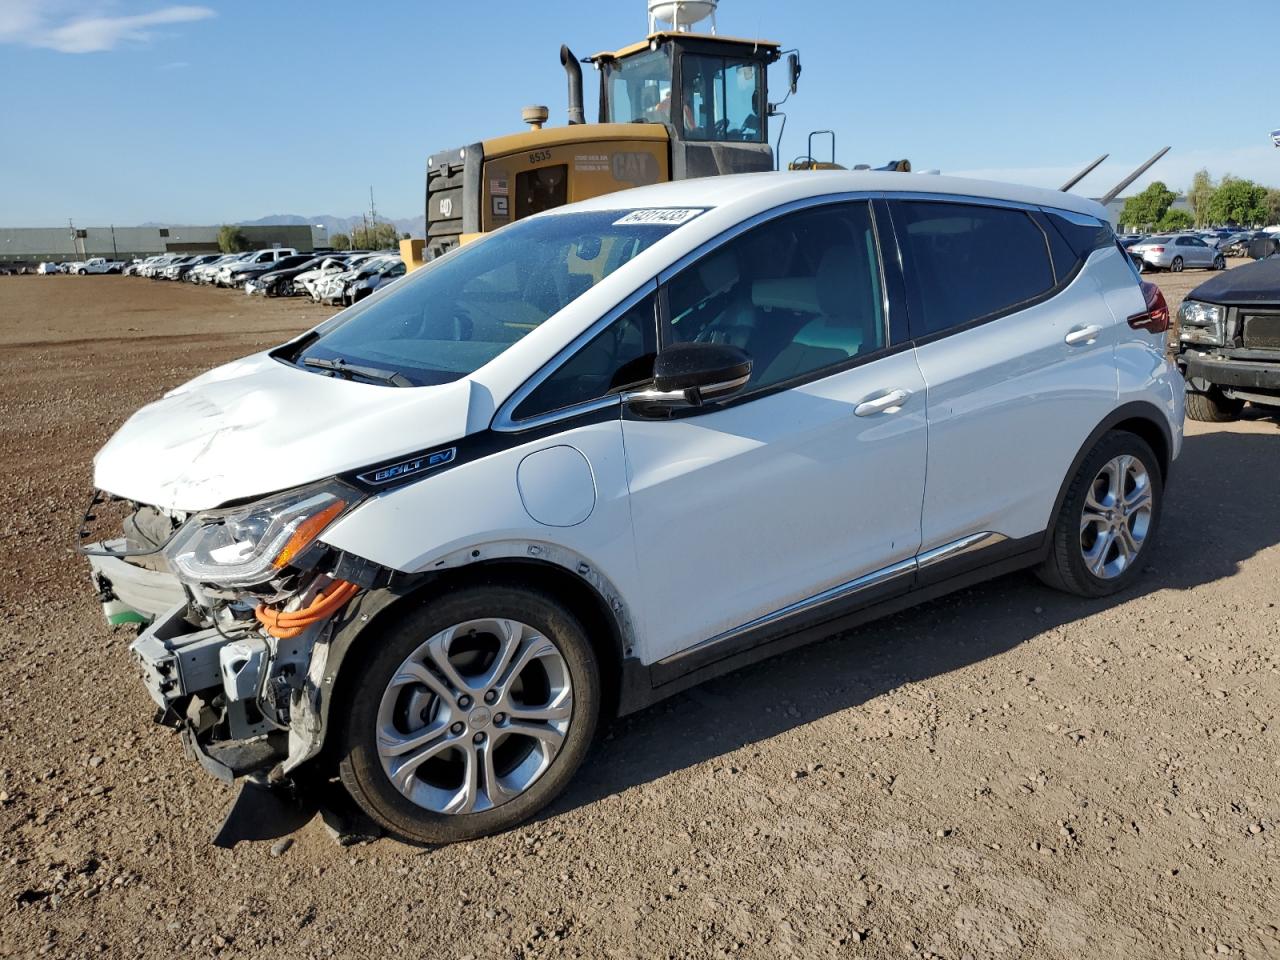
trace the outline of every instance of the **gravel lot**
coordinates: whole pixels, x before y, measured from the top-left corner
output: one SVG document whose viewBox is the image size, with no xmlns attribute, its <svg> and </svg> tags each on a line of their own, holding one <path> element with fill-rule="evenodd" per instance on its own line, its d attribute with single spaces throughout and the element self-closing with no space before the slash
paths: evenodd
<svg viewBox="0 0 1280 960">
<path fill-rule="evenodd" d="M 313 324 L 330 310 L 183 285 L 113 277 L 0 277 L 0 477 L 10 505 L 0 530 L 0 956 L 533 958 L 538 957 L 1105 957 L 1280 956 L 1280 656 L 1280 424 L 1257 413 L 1221 429 L 1193 423 L 1169 492 L 1162 535 L 1138 590 L 1091 603 L 1050 592 L 1029 575 L 1010 576 L 705 685 L 608 729 L 571 792 L 537 822 L 505 835 L 437 850 L 383 840 L 342 848 L 314 821 L 287 842 L 217 850 L 207 843 L 233 795 L 183 756 L 176 736 L 151 723 L 152 707 L 126 654 L 130 631 L 108 632 L 70 541 L 90 486 L 90 456 L 133 409 L 198 372 Z M 1205 274 L 1157 277 L 1175 305 Z"/>
</svg>

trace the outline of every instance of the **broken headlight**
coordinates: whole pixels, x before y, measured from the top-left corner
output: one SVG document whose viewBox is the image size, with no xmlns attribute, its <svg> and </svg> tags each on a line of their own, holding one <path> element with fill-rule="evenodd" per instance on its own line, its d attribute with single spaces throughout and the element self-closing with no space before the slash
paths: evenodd
<svg viewBox="0 0 1280 960">
<path fill-rule="evenodd" d="M 248 587 L 267 583 L 281 574 L 330 524 L 357 504 L 363 496 L 355 489 L 338 481 L 327 481 L 233 508 L 203 512 L 190 518 L 163 551 L 171 567 L 182 579 L 226 587 Z"/>
<path fill-rule="evenodd" d="M 1224 324 L 1226 309 L 1220 306 L 1187 299 L 1179 308 L 1179 318 L 1180 340 L 1184 343 L 1195 344 L 1222 345 L 1224 341 Z"/>
</svg>

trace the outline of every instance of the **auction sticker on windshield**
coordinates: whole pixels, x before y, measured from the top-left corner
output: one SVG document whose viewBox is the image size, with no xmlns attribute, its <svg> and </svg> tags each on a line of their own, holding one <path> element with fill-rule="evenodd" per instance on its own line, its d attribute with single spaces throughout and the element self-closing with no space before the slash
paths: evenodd
<svg viewBox="0 0 1280 960">
<path fill-rule="evenodd" d="M 613 225 L 647 225 L 651 224 L 668 225 L 678 225 L 688 222 L 705 211 L 701 209 L 644 209 L 633 211 L 615 221 Z"/>
</svg>

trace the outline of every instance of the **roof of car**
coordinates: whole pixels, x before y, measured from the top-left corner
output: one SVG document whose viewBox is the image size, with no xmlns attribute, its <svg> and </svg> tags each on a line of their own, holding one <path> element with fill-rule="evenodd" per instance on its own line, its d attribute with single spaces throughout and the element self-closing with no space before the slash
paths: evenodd
<svg viewBox="0 0 1280 960">
<path fill-rule="evenodd" d="M 781 203 L 806 197 L 846 192 L 897 193 L 905 192 L 1000 200 L 1059 209 L 1107 220 L 1106 210 L 1098 202 L 1073 194 L 1022 185 L 938 175 L 909 174 L 879 171 L 824 170 L 753 173 L 673 181 L 605 195 L 571 205 L 564 210 L 608 210 L 659 207 L 718 207 L 741 203 L 745 206 L 767 208 L 771 199 Z"/>
</svg>

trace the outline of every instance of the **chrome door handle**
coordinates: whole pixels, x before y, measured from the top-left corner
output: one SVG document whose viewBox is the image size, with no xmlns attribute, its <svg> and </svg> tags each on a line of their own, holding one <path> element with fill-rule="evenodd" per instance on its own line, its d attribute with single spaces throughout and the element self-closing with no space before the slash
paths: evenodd
<svg viewBox="0 0 1280 960">
<path fill-rule="evenodd" d="M 904 389 L 898 388 L 858 404 L 854 409 L 854 415 L 864 417 L 882 413 L 892 413 L 897 412 L 911 395 L 911 391 Z"/>
<path fill-rule="evenodd" d="M 1095 342 L 1099 334 L 1103 331 L 1103 327 L 1099 325 L 1090 325 L 1080 328 L 1074 329 L 1067 333 L 1064 339 L 1066 344 L 1074 346 L 1079 345 L 1087 345 Z"/>
</svg>

